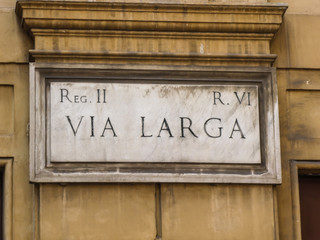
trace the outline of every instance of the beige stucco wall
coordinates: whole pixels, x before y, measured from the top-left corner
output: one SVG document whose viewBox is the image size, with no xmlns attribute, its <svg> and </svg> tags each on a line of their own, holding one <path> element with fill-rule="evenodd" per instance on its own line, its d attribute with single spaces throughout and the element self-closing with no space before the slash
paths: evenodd
<svg viewBox="0 0 320 240">
<path fill-rule="evenodd" d="M 19 24 L 20 19 L 15 15 L 15 0 L 0 0 L 0 157 L 0 162 L 10 160 L 12 165 L 12 195 L 6 200 L 13 202 L 11 208 L 5 218 L 6 239 L 42 239 L 46 240 L 79 239 L 155 239 L 160 227 L 163 239 L 211 239 L 228 240 L 257 239 L 261 240 L 280 239 L 299 239 L 294 221 L 296 214 L 292 207 L 292 182 L 289 160 L 320 160 L 319 142 L 320 132 L 318 124 L 319 115 L 318 104 L 320 85 L 319 81 L 320 55 L 319 36 L 320 6 L 318 0 L 301 1 L 297 0 L 288 1 L 289 7 L 284 19 L 284 23 L 271 45 L 271 53 L 279 54 L 276 62 L 279 92 L 283 182 L 280 186 L 263 185 L 209 184 L 161 184 L 161 219 L 159 223 L 157 204 L 157 184 L 28 184 L 28 138 L 27 134 L 28 114 L 28 50 L 33 48 L 33 41 L 22 29 Z M 225 46 L 220 42 L 219 51 L 226 52 L 236 47 L 230 44 Z M 50 47 L 50 41 L 46 45 L 39 41 L 39 46 L 46 48 Z M 269 47 L 264 44 L 263 51 L 268 51 Z M 253 47 L 253 52 L 258 51 L 260 47 Z M 64 42 L 64 47 L 71 46 Z M 157 49 L 150 46 L 151 51 Z"/>
<path fill-rule="evenodd" d="M 320 20 L 320 5 L 319 1 L 311 1 L 287 0 L 289 7 L 285 17 L 284 23 L 272 45 L 272 52 L 278 54 L 278 59 L 275 65 L 277 67 L 279 92 L 282 159 L 283 179 L 283 184 L 277 188 L 279 212 L 280 239 L 300 239 L 299 232 L 300 219 L 297 217 L 299 211 L 294 203 L 297 202 L 297 197 L 291 194 L 296 186 L 296 180 L 290 171 L 292 168 L 291 160 L 312 161 L 315 163 L 320 160 L 319 141 L 319 110 L 320 50 L 319 33 L 320 27 L 318 23 Z"/>
<path fill-rule="evenodd" d="M 28 119 L 28 50 L 32 45 L 32 41 L 21 28 L 17 17 L 15 13 L 15 1 L 0 1 L 0 103 L 0 164 L 5 172 L 5 183 L 4 196 L 5 200 L 4 207 L 4 229 L 5 239 L 32 239 L 33 230 L 32 215 L 33 203 L 32 190 L 33 186 L 29 184 L 28 177 L 28 139 L 26 133 Z"/>
</svg>

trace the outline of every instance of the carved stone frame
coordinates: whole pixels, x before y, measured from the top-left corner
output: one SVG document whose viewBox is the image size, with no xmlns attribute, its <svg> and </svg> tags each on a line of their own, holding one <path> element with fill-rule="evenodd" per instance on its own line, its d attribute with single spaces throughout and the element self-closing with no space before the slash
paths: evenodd
<svg viewBox="0 0 320 240">
<path fill-rule="evenodd" d="M 277 87 L 275 68 L 261 67 L 240 68 L 232 67 L 160 66 L 132 65 L 60 64 L 30 63 L 30 181 L 35 182 L 173 182 L 216 183 L 248 183 L 277 184 L 281 183 L 280 146 Z M 60 78 L 64 80 L 72 78 L 83 79 L 102 79 L 106 81 L 119 78 L 135 82 L 140 79 L 159 82 L 180 81 L 193 83 L 199 81 L 208 83 L 249 84 L 258 86 L 259 98 L 260 136 L 262 160 L 261 164 L 216 164 L 156 163 L 52 163 L 46 156 L 47 147 L 46 124 L 47 113 L 46 106 L 46 82 L 53 78 Z"/>
</svg>

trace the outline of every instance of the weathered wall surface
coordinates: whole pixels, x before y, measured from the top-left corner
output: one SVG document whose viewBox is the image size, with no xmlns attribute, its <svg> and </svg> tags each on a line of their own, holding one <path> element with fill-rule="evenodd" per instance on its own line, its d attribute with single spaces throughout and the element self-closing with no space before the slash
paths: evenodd
<svg viewBox="0 0 320 240">
<path fill-rule="evenodd" d="M 279 219 L 280 239 L 300 239 L 300 233 L 299 204 L 296 204 L 299 200 L 297 195 L 292 194 L 297 187 L 297 179 L 292 171 L 293 167 L 292 160 L 317 163 L 320 159 L 319 142 L 320 144 L 319 125 L 320 67 L 320 47 L 319 36 L 320 28 L 319 24 L 320 18 L 320 2 L 311 0 L 307 1 L 291 0 L 285 0 L 289 5 L 284 22 L 272 45 L 272 52 L 278 54 L 278 58 L 275 65 L 277 67 L 280 114 L 281 147 L 282 155 L 283 184 L 277 187 L 278 202 L 279 210 Z"/>
<path fill-rule="evenodd" d="M 27 135 L 28 111 L 28 50 L 34 48 L 32 39 L 19 26 L 20 20 L 15 13 L 15 0 L 0 0 L 0 153 L 0 157 L 8 177 L 12 179 L 12 185 L 5 190 L 8 211 L 5 215 L 5 229 L 6 239 L 62 239 L 154 239 L 159 235 L 165 240 L 176 239 L 262 239 L 293 239 L 299 239 L 299 232 L 295 223 L 297 211 L 293 206 L 294 200 L 292 193 L 294 186 L 289 160 L 320 160 L 319 141 L 320 131 L 318 125 L 319 113 L 318 109 L 320 84 L 319 79 L 320 58 L 319 35 L 320 6 L 317 0 L 300 1 L 296 0 L 287 1 L 289 6 L 284 23 L 271 46 L 271 53 L 279 54 L 275 65 L 277 69 L 279 97 L 283 184 L 276 187 L 269 185 L 203 184 L 161 184 L 159 193 L 159 184 L 43 184 L 35 185 L 29 184 L 28 139 Z M 171 40 L 171 45 L 166 45 L 166 41 L 149 40 L 147 44 L 128 44 L 128 40 L 116 41 L 116 34 L 109 38 L 102 34 L 99 38 L 93 38 L 89 41 L 84 35 L 73 38 L 71 33 L 67 37 L 49 41 L 59 34 L 53 32 L 51 36 L 43 35 L 39 30 L 36 45 L 37 50 L 67 50 L 73 47 L 77 50 L 85 50 L 94 47 L 96 51 L 105 50 L 98 47 L 107 42 L 112 49 L 121 52 L 125 46 L 134 51 L 141 49 L 151 52 L 161 49 L 172 53 L 187 51 L 201 54 L 200 43 L 206 38 L 200 35 L 198 39 Z M 228 42 L 215 37 L 215 39 L 207 43 L 205 50 L 208 54 L 214 53 L 266 54 L 270 53 L 268 41 L 262 39 L 253 41 L 243 40 L 234 41 L 231 37 Z M 267 2 L 261 1 L 243 1 L 244 2 Z M 183 47 L 175 48 L 175 43 Z M 83 58 L 77 62 L 86 62 Z M 215 59 L 217 66 L 220 61 Z M 159 200 L 162 206 L 159 210 Z"/>
<path fill-rule="evenodd" d="M 19 21 L 15 13 L 15 1 L 5 1 L 1 0 L 0 3 L 0 101 L 0 165 L 4 172 L 4 209 L 3 214 L 5 239 L 33 239 L 33 231 L 32 214 L 33 210 L 32 191 L 33 186 L 29 184 L 28 163 L 28 139 L 27 135 L 28 113 L 28 84 L 28 49 L 32 47 L 32 41 L 21 28 Z"/>
<path fill-rule="evenodd" d="M 269 66 L 275 56 L 270 53 L 269 41 L 281 23 L 284 6 L 269 6 L 267 10 L 260 6 L 250 5 L 243 14 L 243 6 L 201 5 L 199 9 L 188 6 L 184 9 L 167 5 L 159 6 L 141 4 L 143 14 L 133 5 L 101 5 L 65 4 L 59 8 L 53 4 L 45 6 L 46 10 L 36 6 L 36 10 L 26 2 L 21 4 L 22 16 L 26 22 L 24 26 L 35 38 L 35 48 L 31 53 L 36 62 L 69 63 L 140 64 L 232 66 Z M 263 240 L 278 239 L 276 198 L 273 185 L 205 184 L 79 184 L 68 183 L 64 186 L 56 184 L 41 184 L 35 193 L 38 197 L 37 219 L 39 239 L 158 239 L 259 239 Z M 70 19 L 70 15 L 77 20 L 61 21 L 63 17 Z M 207 7 L 211 8 L 216 14 L 211 14 Z M 94 26 L 91 19 L 95 19 Z M 172 21 L 168 25 L 165 21 Z"/>
<path fill-rule="evenodd" d="M 154 239 L 156 231 L 155 218 L 155 189 L 153 184 L 74 184 L 63 186 L 54 184 L 40 185 L 40 217 L 40 239 L 71 239 L 77 240 L 80 239 Z"/>
<path fill-rule="evenodd" d="M 155 184 L 88 184 L 69 184 L 65 186 L 51 185 L 40 185 L 40 239 L 152 239 L 156 239 L 155 196 Z M 204 184 L 162 184 L 161 191 L 162 239 L 269 239 L 275 239 L 275 231 L 274 194 L 271 186 L 212 185 Z"/>
</svg>

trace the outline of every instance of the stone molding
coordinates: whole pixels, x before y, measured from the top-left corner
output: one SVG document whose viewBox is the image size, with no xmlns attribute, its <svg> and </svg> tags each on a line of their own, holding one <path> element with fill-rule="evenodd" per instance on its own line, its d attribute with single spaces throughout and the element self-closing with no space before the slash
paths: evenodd
<svg viewBox="0 0 320 240">
<path fill-rule="evenodd" d="M 283 15 L 287 8 L 287 4 L 223 4 L 219 3 L 191 4 L 143 3 L 78 2 L 68 1 L 17 1 L 16 13 L 21 17 L 23 26 L 35 40 L 35 49 L 30 52 L 35 61 L 44 62 L 69 62 L 82 63 L 86 62 L 99 63 L 126 63 L 126 59 L 134 59 L 135 63 L 149 61 L 156 64 L 169 61 L 170 64 L 184 65 L 189 64 L 204 65 L 271 66 L 276 56 L 270 53 L 270 42 L 281 25 Z M 89 45 L 94 45 L 94 51 Z"/>
<path fill-rule="evenodd" d="M 240 66 L 256 66 L 257 63 L 268 66 L 272 64 L 276 58 L 276 54 L 258 54 L 254 55 L 236 54 L 206 54 L 208 55 L 200 54 L 182 54 L 140 53 L 112 52 L 105 53 L 101 52 L 60 51 L 59 52 L 53 51 L 30 50 L 31 55 L 36 59 L 45 61 L 68 62 L 76 59 L 81 61 L 85 61 L 89 63 L 94 63 L 98 61 L 113 60 L 115 63 L 120 62 L 135 63 L 137 62 L 146 64 L 151 63 L 156 64 L 160 64 L 164 62 L 168 64 L 172 63 L 184 65 L 189 65 L 195 62 L 201 65 L 211 65 L 222 66 L 234 63 Z"/>
<path fill-rule="evenodd" d="M 201 32 L 226 32 L 276 33 L 282 21 L 282 17 L 287 7 L 285 4 L 241 4 L 237 5 L 213 4 L 215 3 L 197 5 L 193 4 L 159 4 L 152 3 L 134 4 L 130 3 L 90 2 L 48 1 L 18 1 L 17 6 L 17 13 L 23 18 L 23 24 L 26 29 L 35 28 L 57 29 L 124 30 L 154 31 Z"/>
</svg>

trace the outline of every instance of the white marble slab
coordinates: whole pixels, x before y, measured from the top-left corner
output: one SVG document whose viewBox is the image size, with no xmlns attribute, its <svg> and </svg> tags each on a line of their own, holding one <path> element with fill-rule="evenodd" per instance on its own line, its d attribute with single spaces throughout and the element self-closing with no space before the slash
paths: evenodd
<svg viewBox="0 0 320 240">
<path fill-rule="evenodd" d="M 47 155 L 51 162 L 132 162 L 219 163 L 250 164 L 261 163 L 258 87 L 253 85 L 215 85 L 128 83 L 59 82 L 50 82 L 50 87 L 47 92 Z"/>
</svg>

